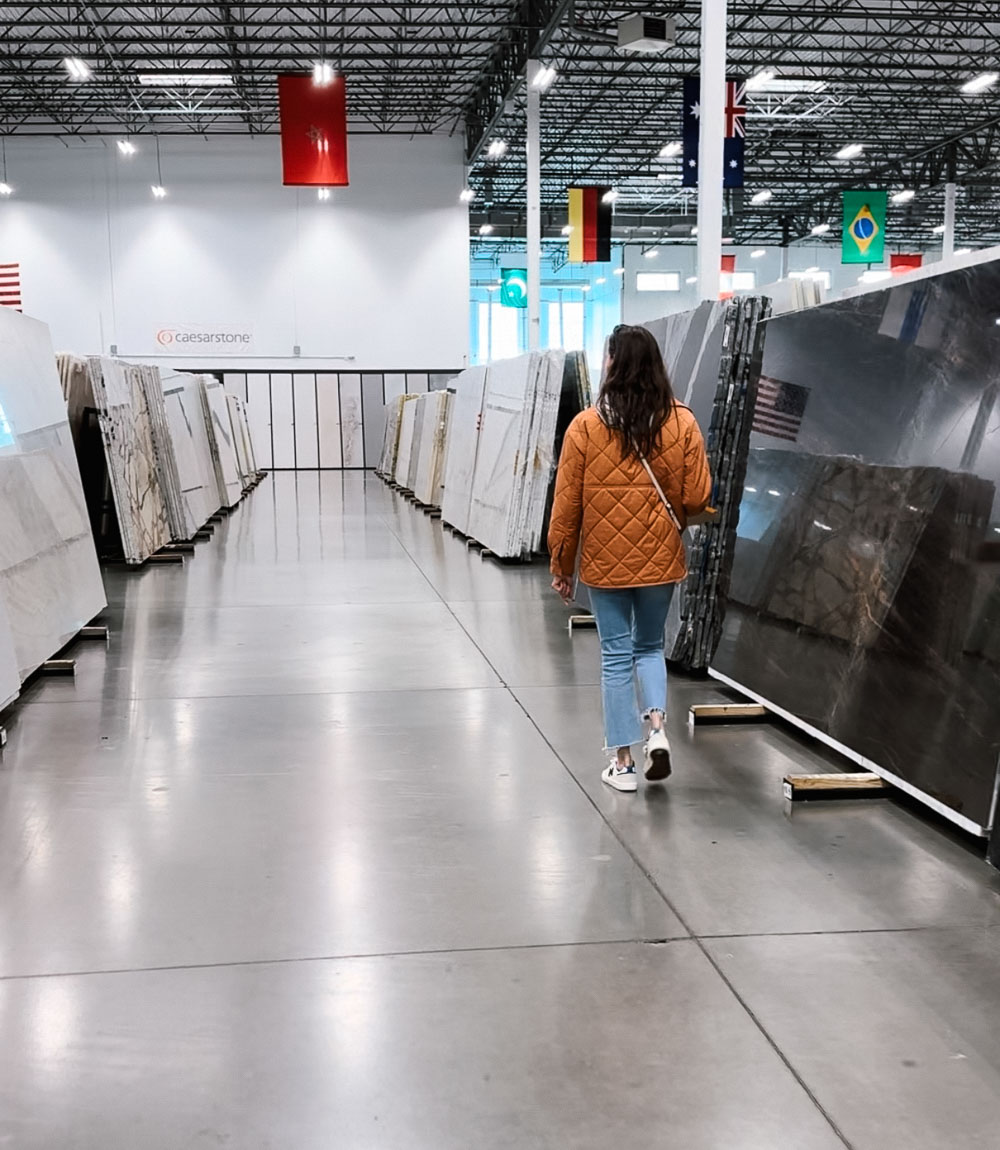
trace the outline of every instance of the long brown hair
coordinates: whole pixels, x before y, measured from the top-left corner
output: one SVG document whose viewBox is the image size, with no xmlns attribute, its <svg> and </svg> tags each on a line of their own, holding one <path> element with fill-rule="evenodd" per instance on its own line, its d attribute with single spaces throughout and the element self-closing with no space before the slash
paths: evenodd
<svg viewBox="0 0 1000 1150">
<path fill-rule="evenodd" d="M 675 401 L 661 353 L 654 337 L 647 329 L 639 326 L 620 325 L 612 332 L 608 346 L 610 362 L 597 405 L 607 426 L 620 435 L 625 458 L 640 454 L 649 458 L 659 445 L 662 429 L 673 410 Z"/>
</svg>

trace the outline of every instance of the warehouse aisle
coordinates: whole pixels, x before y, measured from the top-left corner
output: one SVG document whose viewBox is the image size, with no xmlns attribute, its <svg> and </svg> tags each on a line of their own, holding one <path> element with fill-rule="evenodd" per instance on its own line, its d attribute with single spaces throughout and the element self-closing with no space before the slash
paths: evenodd
<svg viewBox="0 0 1000 1150">
<path fill-rule="evenodd" d="M 12 714 L 0 776 L 0 1144 L 20 1150 L 207 1147 L 372 1150 L 676 1147 L 686 1150 L 932 1150 L 996 1146 L 1000 1126 L 1000 882 L 962 841 L 884 800 L 786 811 L 778 783 L 786 769 L 830 760 L 779 728 L 686 729 L 687 703 L 716 697 L 712 683 L 675 682 L 671 717 L 677 773 L 668 786 L 627 797 L 602 789 L 597 644 L 592 632 L 570 638 L 543 568 L 502 568 L 481 560 L 369 476 L 306 473 L 271 476 L 185 567 L 109 573 L 111 647 L 80 649 L 77 680 L 41 682 Z"/>
</svg>

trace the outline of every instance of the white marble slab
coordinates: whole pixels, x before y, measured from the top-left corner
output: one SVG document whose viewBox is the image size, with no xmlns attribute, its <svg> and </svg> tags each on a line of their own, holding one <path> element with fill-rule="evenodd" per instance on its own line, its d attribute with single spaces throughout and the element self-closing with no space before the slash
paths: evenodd
<svg viewBox="0 0 1000 1150">
<path fill-rule="evenodd" d="M 214 466 L 201 393 L 203 385 L 199 377 L 189 373 L 161 371 L 161 378 L 166 416 L 174 446 L 183 497 L 186 503 L 189 516 L 197 531 L 220 508 L 222 501 Z"/>
<path fill-rule="evenodd" d="M 416 428 L 416 418 L 418 410 L 418 401 L 416 396 L 406 396 L 403 401 L 400 418 L 399 442 L 394 473 L 395 482 L 403 488 L 407 488 Z"/>
<path fill-rule="evenodd" d="M 442 519 L 463 534 L 468 534 L 473 482 L 480 434 L 479 423 L 482 412 L 488 370 L 486 366 L 477 366 L 465 370 L 456 377 L 453 384 L 455 392 L 452 403 L 444 469 L 444 489 L 441 501 Z"/>
<path fill-rule="evenodd" d="M 20 689 L 20 681 L 19 666 L 13 633 L 3 598 L 0 596 L 0 712 L 16 699 Z"/>
<path fill-rule="evenodd" d="M 404 397 L 401 393 L 385 406 L 385 426 L 382 450 L 378 470 L 378 474 L 391 481 L 395 473 L 396 458 L 398 451 L 402 408 L 404 403 Z"/>
<path fill-rule="evenodd" d="M 210 444 L 214 440 L 214 453 L 217 464 L 217 469 L 225 494 L 223 502 L 226 507 L 234 507 L 239 501 L 243 492 L 243 485 L 238 464 L 234 436 L 227 398 L 223 385 L 214 377 L 207 375 L 203 377 L 204 395 L 209 418 Z"/>
<path fill-rule="evenodd" d="M 242 489 L 245 491 L 249 485 L 251 477 L 249 459 L 246 448 L 246 443 L 243 435 L 240 408 L 240 402 L 237 397 L 230 394 L 226 397 L 228 406 L 238 470 Z"/>
<path fill-rule="evenodd" d="M 451 398 L 448 392 L 438 391 L 417 398 L 422 410 L 420 414 L 420 434 L 416 455 L 416 465 L 413 489 L 415 499 L 428 506 L 439 506 L 439 494 L 441 487 L 449 402 Z"/>
<path fill-rule="evenodd" d="M 57 652 L 107 604 L 48 327 L 11 309 L 0 308 L 0 503 L 0 593 L 7 624 L 0 624 L 0 697 L 6 698 L 12 690 L 10 637 L 19 678 L 23 680 Z"/>
</svg>

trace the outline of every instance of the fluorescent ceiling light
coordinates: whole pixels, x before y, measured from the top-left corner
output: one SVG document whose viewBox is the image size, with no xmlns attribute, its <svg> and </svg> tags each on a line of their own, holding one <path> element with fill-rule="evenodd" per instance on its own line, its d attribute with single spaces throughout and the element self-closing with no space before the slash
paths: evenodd
<svg viewBox="0 0 1000 1150">
<path fill-rule="evenodd" d="M 325 187 L 317 188 L 317 197 L 320 202 L 328 202 L 331 198 L 331 189 Z"/>
<path fill-rule="evenodd" d="M 167 191 L 165 187 L 161 185 L 152 185 L 151 190 L 155 199 L 162 199 L 166 197 Z"/>
<path fill-rule="evenodd" d="M 801 78 L 783 77 L 776 77 L 763 81 L 751 88 L 751 80 L 746 84 L 749 91 L 781 95 L 814 94 L 824 91 L 828 86 L 828 81 Z"/>
<path fill-rule="evenodd" d="M 682 179 L 680 173 L 675 173 L 659 172 L 656 178 L 661 181 L 671 181 L 678 182 Z"/>
<path fill-rule="evenodd" d="M 746 82 L 746 91 L 756 91 L 761 89 L 775 79 L 777 74 L 775 69 L 771 68 L 765 68 L 759 71 Z"/>
<path fill-rule="evenodd" d="M 317 86 L 327 86 L 333 83 L 336 77 L 336 72 L 333 66 L 329 63 L 325 61 L 319 61 L 314 64 L 313 73 L 313 83 Z"/>
<path fill-rule="evenodd" d="M 567 236 L 571 235 L 574 229 L 572 225 L 567 224 L 561 229 L 561 233 L 563 236 Z"/>
<path fill-rule="evenodd" d="M 493 233 L 494 229 L 493 225 L 489 223 L 484 223 L 480 226 L 479 231 L 479 235 L 489 235 Z"/>
<path fill-rule="evenodd" d="M 771 200 L 774 194 L 769 190 L 765 189 L 758 192 L 751 197 L 751 202 L 754 204 L 760 204 L 765 203 Z"/>
<path fill-rule="evenodd" d="M 653 259 L 657 258 L 659 254 L 659 250 L 656 248 L 651 248 L 643 253 L 646 259 Z"/>
<path fill-rule="evenodd" d="M 689 285 L 697 283 L 697 276 L 691 276 L 686 278 L 685 283 Z"/>
<path fill-rule="evenodd" d="M 891 196 L 892 203 L 897 204 L 902 204 L 911 201 L 915 196 L 915 191 L 911 189 L 904 189 Z"/>
<path fill-rule="evenodd" d="M 615 189 L 611 189 L 604 193 L 602 198 L 602 202 L 607 203 L 613 203 L 619 198 L 619 192 Z"/>
<path fill-rule="evenodd" d="M 831 225 L 828 223 L 821 223 L 811 228 L 811 235 L 822 235 L 828 233 L 831 229 Z"/>
<path fill-rule="evenodd" d="M 487 151 L 487 156 L 492 159 L 499 159 L 507 152 L 508 146 L 506 142 L 497 138 L 489 144 Z"/>
<path fill-rule="evenodd" d="M 585 292 L 589 292 L 591 289 L 591 284 L 581 284 L 577 285 L 581 291 Z"/>
<path fill-rule="evenodd" d="M 606 277 L 599 277 L 594 281 L 598 285 L 602 285 L 607 282 Z M 1000 323 L 1000 321 L 997 322 Z"/>
<path fill-rule="evenodd" d="M 946 225 L 944 224 L 933 226 L 932 231 L 935 234 L 943 234 L 946 230 Z"/>
<path fill-rule="evenodd" d="M 557 78 L 558 74 L 556 69 L 551 66 L 542 66 L 535 75 L 532 82 L 532 86 L 539 89 L 544 92 L 548 90 Z"/>
<path fill-rule="evenodd" d="M 864 152 L 864 145 L 859 143 L 851 143 L 844 146 L 835 154 L 835 158 L 842 160 L 846 160 L 858 157 Z"/>
<path fill-rule="evenodd" d="M 756 249 L 750 253 L 750 258 L 754 259 L 758 259 L 763 257 L 767 254 L 766 249 Z"/>
<path fill-rule="evenodd" d="M 117 145 L 118 149 L 123 156 L 130 156 L 135 154 L 137 150 L 134 144 L 133 144 L 128 140 L 118 140 Z"/>
<path fill-rule="evenodd" d="M 659 158 L 663 159 L 672 158 L 680 155 L 683 150 L 683 145 L 677 141 L 673 141 L 662 147 L 659 153 Z"/>
<path fill-rule="evenodd" d="M 961 85 L 960 89 L 963 93 L 970 94 L 975 94 L 986 90 L 994 86 L 1000 78 L 1000 74 L 993 72 L 988 72 L 973 78 Z"/>
<path fill-rule="evenodd" d="M 693 237 L 698 235 L 698 229 L 697 224 L 691 228 L 690 234 Z"/>
<path fill-rule="evenodd" d="M 768 489 L 767 494 L 774 497 L 781 497 L 781 492 L 776 489 Z"/>
<path fill-rule="evenodd" d="M 476 194 L 475 190 L 467 187 L 460 192 L 459 200 L 464 203 L 470 203 L 476 198 Z"/>
<path fill-rule="evenodd" d="M 62 61 L 65 67 L 71 80 L 78 82 L 86 81 L 92 78 L 92 70 L 83 60 L 77 57 L 67 57 Z"/>
<path fill-rule="evenodd" d="M 181 73 L 159 72 L 138 74 L 138 81 L 141 86 L 172 88 L 201 88 L 233 86 L 233 78 L 230 74 L 191 71 Z"/>
<path fill-rule="evenodd" d="M 0 182 L 0 196 L 6 197 L 12 195 L 14 190 L 12 186 L 5 182 Z"/>
<path fill-rule="evenodd" d="M 613 274 L 618 276 L 622 276 L 626 273 L 624 268 L 616 268 L 613 270 Z"/>
<path fill-rule="evenodd" d="M 972 249 L 967 247 L 963 247 L 955 250 L 953 254 L 956 256 L 968 254 L 971 254 Z"/>
</svg>

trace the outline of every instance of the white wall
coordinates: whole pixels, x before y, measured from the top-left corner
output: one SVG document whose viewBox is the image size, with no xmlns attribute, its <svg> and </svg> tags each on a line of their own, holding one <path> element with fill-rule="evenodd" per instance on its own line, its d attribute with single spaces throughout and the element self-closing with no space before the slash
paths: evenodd
<svg viewBox="0 0 1000 1150">
<path fill-rule="evenodd" d="M 278 137 L 164 137 L 161 141 L 162 178 L 169 198 L 155 202 L 149 186 L 157 181 L 154 139 L 136 138 L 140 153 L 125 161 L 111 139 L 67 144 L 57 140 L 7 138 L 7 171 L 17 194 L 0 203 L 0 262 L 20 261 L 25 312 L 49 323 L 57 348 L 83 353 L 107 352 L 114 343 L 121 355 L 187 366 L 183 361 L 158 357 L 157 331 L 180 325 L 228 325 L 253 332 L 253 348 L 220 355 L 194 352 L 200 366 L 285 367 L 299 344 L 304 369 L 443 369 L 463 366 L 468 350 L 469 271 L 467 210 L 457 199 L 464 182 L 461 138 L 352 136 L 350 142 L 351 187 L 334 191 L 330 203 L 318 203 L 316 190 L 282 188 Z"/>
</svg>

